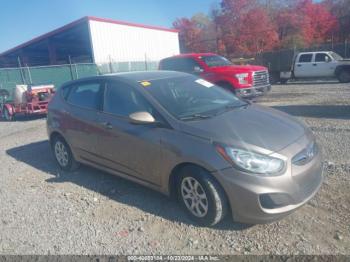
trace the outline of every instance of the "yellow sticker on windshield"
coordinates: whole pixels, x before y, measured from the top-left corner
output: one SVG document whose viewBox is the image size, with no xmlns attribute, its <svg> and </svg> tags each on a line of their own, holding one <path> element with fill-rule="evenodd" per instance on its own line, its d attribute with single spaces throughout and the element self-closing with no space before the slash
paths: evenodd
<svg viewBox="0 0 350 262">
<path fill-rule="evenodd" d="M 145 87 L 149 86 L 152 84 L 150 82 L 146 81 L 141 81 L 140 84 Z"/>
</svg>

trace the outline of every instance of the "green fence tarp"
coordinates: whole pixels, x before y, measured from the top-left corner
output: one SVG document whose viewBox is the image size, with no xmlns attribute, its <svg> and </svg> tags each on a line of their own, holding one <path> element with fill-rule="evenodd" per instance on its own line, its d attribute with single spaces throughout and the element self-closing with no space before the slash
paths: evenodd
<svg viewBox="0 0 350 262">
<path fill-rule="evenodd" d="M 7 100 L 12 100 L 12 94 L 13 90 L 17 84 L 53 84 L 57 90 L 60 86 L 65 82 L 85 77 L 91 76 L 95 76 L 100 74 L 98 66 L 95 64 L 73 64 L 71 65 L 51 66 L 33 67 L 29 67 L 5 69 L 0 69 L 0 89 L 4 89 L 9 90 L 10 96 Z"/>
<path fill-rule="evenodd" d="M 100 64 L 79 64 L 65 65 L 51 66 L 29 67 L 0 69 L 0 89 L 4 89 L 8 90 L 11 96 L 10 96 L 9 100 L 13 99 L 11 98 L 13 90 L 17 84 L 53 84 L 57 90 L 65 82 L 85 77 L 94 76 L 102 74 L 133 71 L 156 70 L 158 69 L 158 62 L 152 61 L 135 61 L 131 62 L 123 62 Z"/>
</svg>

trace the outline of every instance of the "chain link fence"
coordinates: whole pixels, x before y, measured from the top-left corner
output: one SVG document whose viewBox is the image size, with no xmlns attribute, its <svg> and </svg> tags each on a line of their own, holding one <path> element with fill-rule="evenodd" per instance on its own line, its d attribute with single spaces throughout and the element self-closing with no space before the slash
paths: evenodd
<svg viewBox="0 0 350 262">
<path fill-rule="evenodd" d="M 19 84 L 53 84 L 55 88 L 59 88 L 65 82 L 85 77 L 107 74 L 132 71 L 157 70 L 158 68 L 158 61 L 134 61 L 132 62 L 112 62 L 103 64 L 85 63 L 61 65 L 49 66 L 28 67 L 12 68 L 0 68 L 0 89 L 5 89 L 9 92 L 10 96 L 7 100 L 12 100 L 12 90 Z"/>
</svg>

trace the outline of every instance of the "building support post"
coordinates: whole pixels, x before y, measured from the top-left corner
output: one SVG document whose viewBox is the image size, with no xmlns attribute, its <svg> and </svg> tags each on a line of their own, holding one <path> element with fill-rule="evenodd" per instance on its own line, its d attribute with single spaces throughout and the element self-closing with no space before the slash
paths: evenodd
<svg viewBox="0 0 350 262">
<path fill-rule="evenodd" d="M 55 44 L 49 39 L 48 38 L 47 44 L 48 52 L 49 56 L 50 64 L 53 65 L 57 64 L 57 53 Z"/>
<path fill-rule="evenodd" d="M 71 77 L 71 80 L 74 80 L 74 78 L 72 66 L 71 56 L 69 55 L 68 57 L 69 61 L 69 65 Z"/>
<path fill-rule="evenodd" d="M 22 83 L 23 84 L 25 84 L 25 79 L 24 74 L 22 70 L 22 66 L 20 57 L 19 56 L 17 57 L 18 63 L 18 64 L 20 72 Z"/>
</svg>

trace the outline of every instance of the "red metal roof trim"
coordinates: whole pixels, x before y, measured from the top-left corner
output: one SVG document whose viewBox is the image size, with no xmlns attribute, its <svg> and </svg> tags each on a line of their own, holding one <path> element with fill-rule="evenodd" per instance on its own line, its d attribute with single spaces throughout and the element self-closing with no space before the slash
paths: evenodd
<svg viewBox="0 0 350 262">
<path fill-rule="evenodd" d="M 88 16 L 87 19 L 90 20 L 109 23 L 115 24 L 124 25 L 130 26 L 143 28 L 150 29 L 165 31 L 177 33 L 179 32 L 179 30 L 166 28 L 162 27 L 145 25 L 143 24 L 132 23 L 121 21 L 110 19 L 101 18 L 90 16 Z"/>
<path fill-rule="evenodd" d="M 0 52 L 0 56 L 2 56 L 20 49 L 29 45 L 40 41 L 56 34 L 62 32 L 75 26 L 81 23 L 86 22 L 90 20 L 109 23 L 138 27 L 144 28 L 171 32 L 177 33 L 180 31 L 175 29 L 170 29 L 161 27 L 144 25 L 145 24 L 139 24 L 120 21 L 116 20 L 100 18 L 91 16 L 87 16 L 72 22 L 64 26 L 37 37 L 33 39 L 1 53 Z"/>
</svg>

